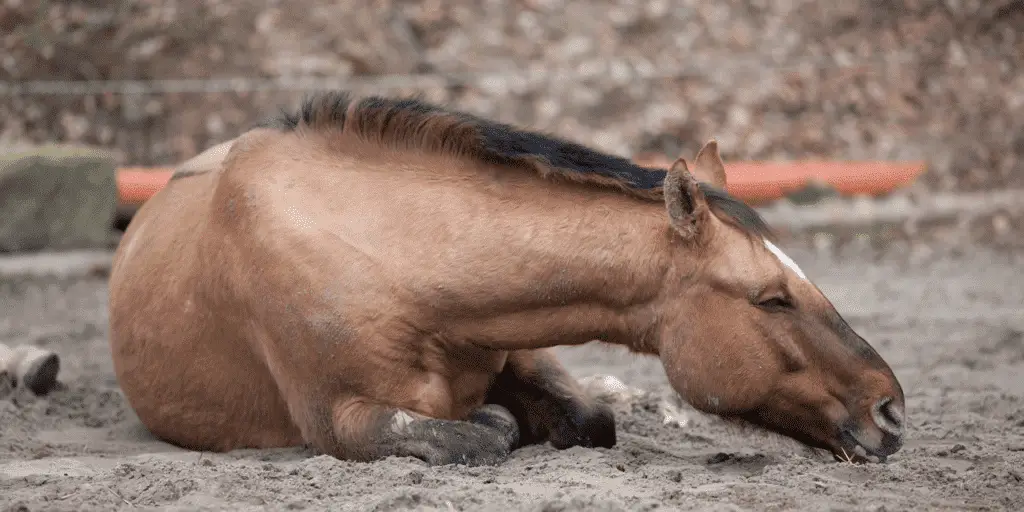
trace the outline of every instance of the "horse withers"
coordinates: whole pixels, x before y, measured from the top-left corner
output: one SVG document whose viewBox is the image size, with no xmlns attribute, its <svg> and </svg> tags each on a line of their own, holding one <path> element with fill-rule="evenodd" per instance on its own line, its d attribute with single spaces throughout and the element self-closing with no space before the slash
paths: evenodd
<svg viewBox="0 0 1024 512">
<path fill-rule="evenodd" d="M 258 126 L 184 164 L 168 184 L 139 210 L 118 247 L 110 281 L 111 346 L 117 379 L 142 422 L 157 436 L 180 447 L 212 451 L 304 445 L 345 460 L 371 461 L 391 456 L 412 456 L 434 464 L 497 464 L 519 445 L 548 442 L 557 447 L 614 447 L 617 435 L 611 410 L 584 392 L 548 349 L 599 340 L 660 358 L 672 387 L 698 410 L 746 421 L 845 458 L 882 459 L 902 448 L 905 396 L 891 369 L 772 240 L 771 231 L 754 210 L 725 192 L 726 176 L 716 142 L 705 144 L 691 165 L 681 157 L 668 169 L 649 169 L 581 145 L 414 100 L 323 93 L 306 100 L 301 109 Z"/>
</svg>

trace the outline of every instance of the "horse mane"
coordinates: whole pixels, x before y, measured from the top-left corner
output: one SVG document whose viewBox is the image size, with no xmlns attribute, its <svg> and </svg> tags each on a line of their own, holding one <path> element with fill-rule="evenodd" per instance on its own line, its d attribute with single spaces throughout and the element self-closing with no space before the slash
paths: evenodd
<svg viewBox="0 0 1024 512">
<path fill-rule="evenodd" d="M 258 123 L 256 127 L 290 131 L 304 127 L 319 131 L 341 131 L 392 149 L 420 151 L 472 159 L 486 164 L 531 170 L 548 179 L 558 179 L 616 189 L 635 198 L 655 202 L 664 201 L 662 184 L 667 173 L 665 169 L 643 167 L 625 158 L 611 155 L 556 136 L 522 129 L 460 111 L 449 109 L 414 98 L 396 98 L 369 96 L 355 101 L 347 91 L 328 91 L 307 96 L 297 111 L 282 110 L 279 115 Z M 756 210 L 723 190 L 701 182 L 700 187 L 717 216 L 752 236 L 774 239 L 772 231 Z"/>
</svg>

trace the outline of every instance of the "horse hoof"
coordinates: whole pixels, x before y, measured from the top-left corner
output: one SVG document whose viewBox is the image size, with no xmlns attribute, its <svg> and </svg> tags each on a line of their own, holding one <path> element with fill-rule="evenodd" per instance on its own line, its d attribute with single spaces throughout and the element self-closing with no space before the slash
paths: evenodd
<svg viewBox="0 0 1024 512">
<path fill-rule="evenodd" d="M 58 354 L 50 353 L 34 359 L 26 359 L 22 364 L 28 366 L 22 374 L 22 381 L 24 385 L 36 395 L 44 395 L 49 393 L 56 386 L 57 378 L 60 368 L 60 360 Z"/>
<path fill-rule="evenodd" d="M 584 404 L 575 404 L 569 407 L 567 413 L 560 418 L 550 435 L 549 441 L 554 448 L 561 450 L 577 446 L 592 448 L 613 448 L 617 443 L 615 417 L 614 413 L 609 405 L 599 402 L 588 406 Z"/>
<path fill-rule="evenodd" d="M 470 414 L 469 421 L 475 424 L 485 426 L 495 430 L 500 433 L 510 449 L 518 444 L 520 435 L 518 422 L 508 409 L 500 405 L 494 404 L 487 404 L 478 408 Z"/>
</svg>

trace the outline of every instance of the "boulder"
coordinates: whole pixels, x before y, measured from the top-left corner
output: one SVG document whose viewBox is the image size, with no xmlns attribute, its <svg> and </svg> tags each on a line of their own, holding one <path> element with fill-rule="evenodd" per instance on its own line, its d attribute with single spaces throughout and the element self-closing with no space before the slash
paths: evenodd
<svg viewBox="0 0 1024 512">
<path fill-rule="evenodd" d="M 77 249 L 107 247 L 118 202 L 116 175 L 116 162 L 111 154 L 91 148 L 52 145 L 0 154 L 0 252 Z"/>
</svg>

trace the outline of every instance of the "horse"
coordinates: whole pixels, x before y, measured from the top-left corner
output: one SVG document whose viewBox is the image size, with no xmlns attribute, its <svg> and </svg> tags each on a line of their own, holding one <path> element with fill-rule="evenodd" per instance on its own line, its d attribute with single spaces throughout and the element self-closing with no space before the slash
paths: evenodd
<svg viewBox="0 0 1024 512">
<path fill-rule="evenodd" d="M 587 393 L 553 354 L 552 347 L 598 342 L 626 346 L 630 352 L 659 358 L 673 390 L 699 411 L 750 424 L 832 453 L 837 459 L 880 462 L 903 447 L 905 403 L 901 385 L 883 358 L 850 327 L 823 293 L 777 245 L 778 237 L 753 208 L 726 192 L 726 172 L 716 140 L 707 140 L 691 163 L 681 156 L 667 169 L 648 168 L 555 135 L 519 128 L 418 98 L 351 95 L 343 90 L 308 95 L 296 111 L 284 110 L 181 165 L 168 183 L 139 209 L 116 250 L 109 280 L 110 347 L 117 379 L 130 406 L 154 436 L 184 449 L 220 452 L 246 448 L 303 447 L 344 460 L 367 462 L 394 456 L 417 458 L 429 464 L 497 465 L 521 446 L 614 448 L 617 435 L 613 409 Z"/>
</svg>

